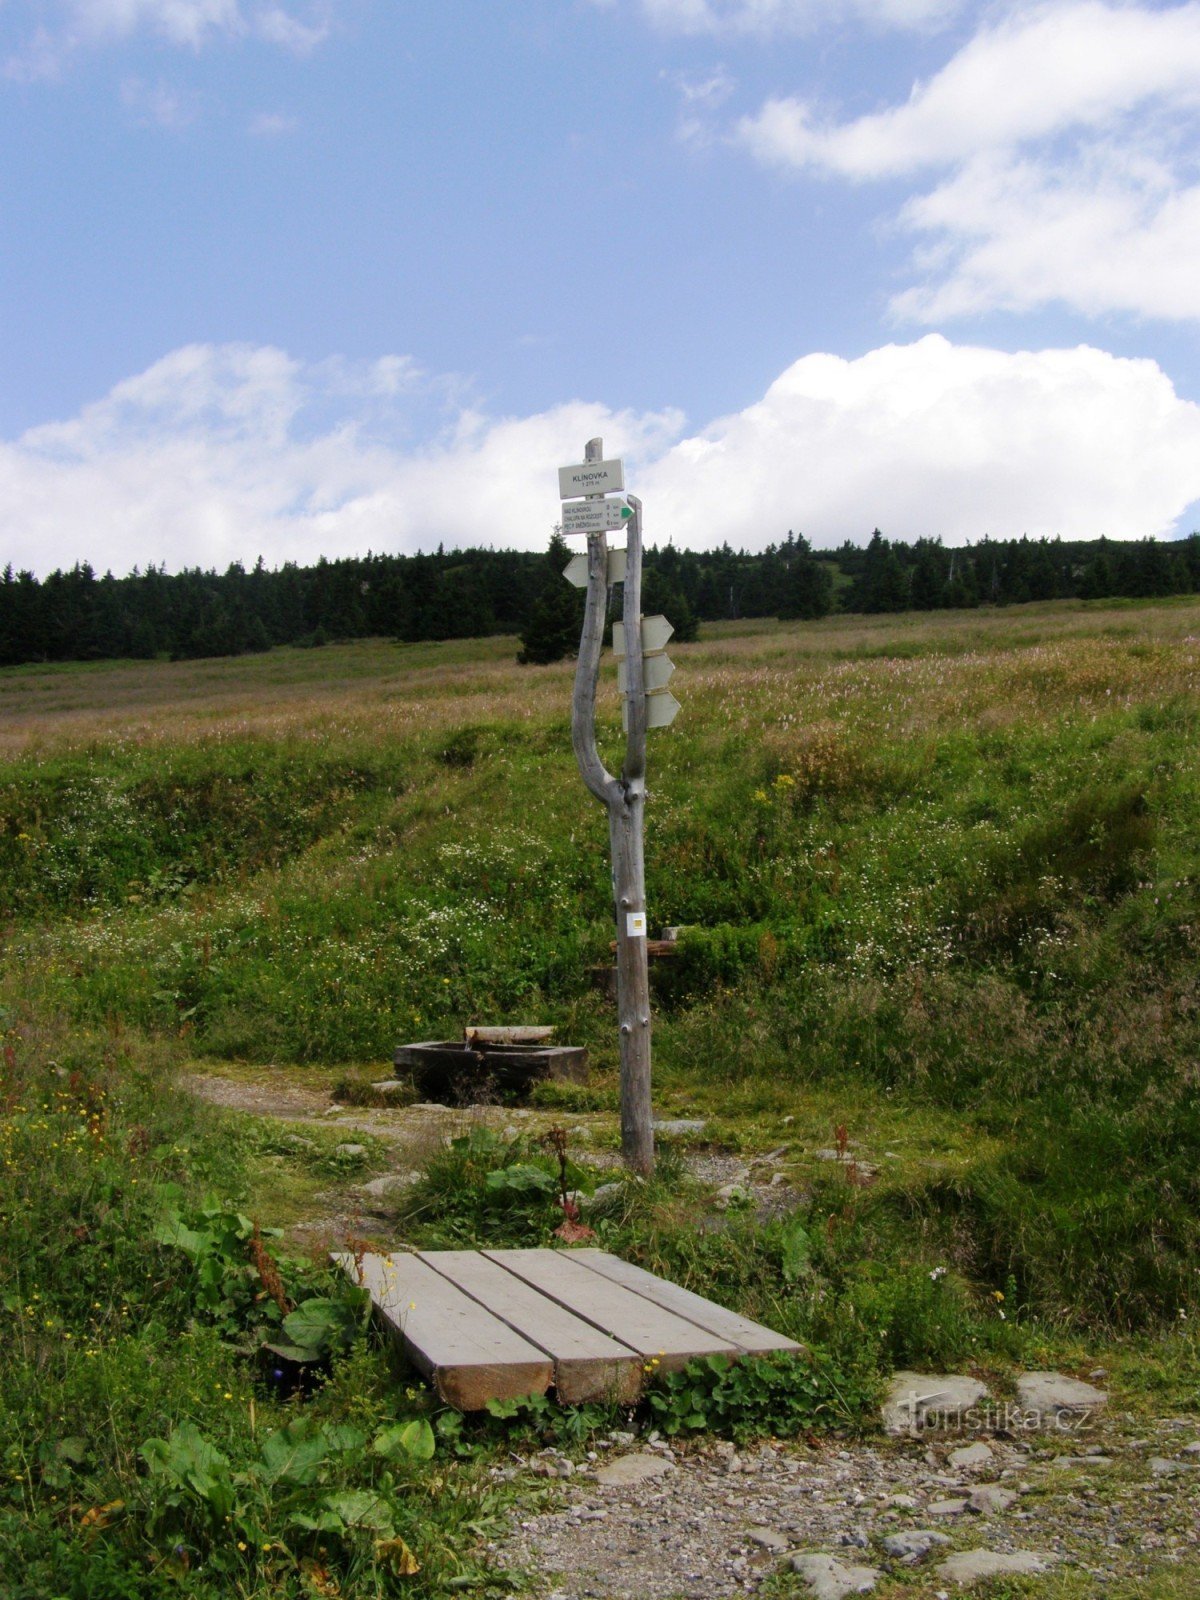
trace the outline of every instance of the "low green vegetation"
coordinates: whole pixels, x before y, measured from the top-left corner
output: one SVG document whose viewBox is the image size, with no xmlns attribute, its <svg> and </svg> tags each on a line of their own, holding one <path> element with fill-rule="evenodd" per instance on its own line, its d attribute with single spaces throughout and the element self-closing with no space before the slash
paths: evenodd
<svg viewBox="0 0 1200 1600">
<path fill-rule="evenodd" d="M 182 1064 L 252 1076 L 269 1066 L 346 1092 L 383 1075 L 397 1041 L 456 1036 L 467 1022 L 550 1022 L 593 1053 L 592 1083 L 546 1087 L 529 1133 L 475 1131 L 429 1152 L 419 1181 L 397 1198 L 395 1235 L 417 1245 L 553 1243 L 561 1190 L 617 1183 L 585 1216 L 604 1246 L 778 1327 L 807 1346 L 805 1358 L 741 1370 L 711 1364 L 659 1385 L 646 1420 L 666 1432 L 864 1428 L 892 1367 L 965 1362 L 1001 1382 L 1013 1364 L 1107 1365 L 1131 1404 L 1197 1403 L 1200 1368 L 1191 1331 L 1200 1312 L 1200 924 L 1199 603 L 1179 598 L 1148 605 L 1066 603 L 997 612 L 729 625 L 678 651 L 680 719 L 651 744 L 647 852 L 651 923 L 683 926 L 678 955 L 656 967 L 655 1091 L 663 1115 L 706 1117 L 706 1153 L 744 1162 L 781 1148 L 788 1202 L 770 1209 L 689 1169 L 668 1140 L 652 1183 L 617 1182 L 614 1025 L 591 971 L 609 961 L 607 832 L 574 773 L 567 722 L 570 666 L 516 667 L 510 641 L 404 647 L 372 642 L 229 661 L 0 671 L 0 1050 L 0 1467 L 0 1591 L 23 1597 L 415 1593 L 488 1587 L 482 1547 L 509 1491 L 486 1476 L 496 1430 L 519 1426 L 572 1443 L 609 1419 L 534 1407 L 474 1424 L 439 1414 L 364 1322 L 357 1293 L 271 1230 L 380 1157 L 340 1155 L 333 1137 L 211 1112 L 169 1087 Z M 567 1129 L 565 1174 L 539 1132 L 556 1119 Z"/>
</svg>

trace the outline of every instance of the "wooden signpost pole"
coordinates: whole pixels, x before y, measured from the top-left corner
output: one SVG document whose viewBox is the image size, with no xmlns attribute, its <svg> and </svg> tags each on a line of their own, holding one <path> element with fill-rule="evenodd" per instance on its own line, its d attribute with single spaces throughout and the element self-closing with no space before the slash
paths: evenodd
<svg viewBox="0 0 1200 1600">
<path fill-rule="evenodd" d="M 651 1101 L 651 1026 L 647 956 L 643 834 L 645 797 L 645 759 L 647 718 L 640 613 L 642 542 L 641 503 L 631 495 L 623 605 L 626 658 L 627 732 L 625 758 L 619 780 L 608 772 L 596 751 L 595 702 L 607 607 L 610 563 L 605 530 L 587 534 L 587 587 L 585 611 L 572 705 L 572 741 L 581 776 L 589 791 L 606 806 L 609 818 L 613 889 L 617 928 L 618 1011 L 620 1032 L 622 1153 L 627 1166 L 644 1176 L 653 1172 L 654 1154 Z M 585 464 L 602 461 L 602 440 L 592 439 L 586 447 Z"/>
</svg>

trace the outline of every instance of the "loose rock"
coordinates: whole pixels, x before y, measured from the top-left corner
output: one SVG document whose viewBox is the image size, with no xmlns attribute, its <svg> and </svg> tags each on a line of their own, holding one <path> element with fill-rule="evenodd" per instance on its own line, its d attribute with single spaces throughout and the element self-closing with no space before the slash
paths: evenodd
<svg viewBox="0 0 1200 1600">
<path fill-rule="evenodd" d="M 947 1545 L 950 1541 L 947 1536 L 933 1530 L 908 1530 L 885 1537 L 883 1546 L 886 1553 L 895 1558 L 912 1562 L 922 1558 L 935 1548 Z"/>
<path fill-rule="evenodd" d="M 1005 1554 L 979 1550 L 958 1553 L 941 1562 L 936 1570 L 938 1578 L 966 1587 L 991 1577 L 1011 1575 L 1030 1575 L 1046 1571 L 1056 1558 L 1050 1555 L 1020 1551 Z"/>
<path fill-rule="evenodd" d="M 392 1173 L 383 1175 L 359 1186 L 362 1192 L 375 1198 L 382 1198 L 406 1188 L 420 1181 L 421 1174 L 414 1172 Z"/>
<path fill-rule="evenodd" d="M 613 1459 L 597 1470 L 594 1475 L 597 1483 L 607 1486 L 622 1486 L 635 1484 L 657 1477 L 674 1470 L 673 1463 L 660 1455 L 646 1452 L 636 1452 Z"/>
<path fill-rule="evenodd" d="M 935 1375 L 904 1371 L 896 1374 L 889 1387 L 882 1414 L 885 1431 L 894 1435 L 919 1432 L 923 1429 L 959 1422 L 964 1414 L 988 1399 L 986 1387 L 976 1379 L 962 1375 Z"/>
<path fill-rule="evenodd" d="M 876 1569 L 860 1566 L 848 1566 L 829 1553 L 799 1555 L 792 1558 L 791 1568 L 804 1580 L 817 1600 L 844 1600 L 844 1596 L 868 1593 L 874 1589 L 880 1575 Z"/>
<path fill-rule="evenodd" d="M 752 1527 L 746 1532 L 748 1540 L 764 1549 L 777 1554 L 783 1554 L 789 1547 L 790 1541 L 786 1535 L 767 1527 Z"/>
<path fill-rule="evenodd" d="M 967 1504 L 971 1511 L 981 1514 L 998 1514 L 1008 1509 L 1015 1501 L 1017 1495 L 997 1484 L 988 1484 L 977 1487 L 968 1498 Z"/>
<path fill-rule="evenodd" d="M 1024 1372 L 1015 1381 L 1025 1427 L 1060 1428 L 1074 1425 L 1079 1419 L 1103 1408 L 1107 1403 L 1107 1393 L 1088 1383 L 1054 1372 Z"/>
<path fill-rule="evenodd" d="M 950 1451 L 948 1459 L 951 1466 L 960 1470 L 991 1465 L 994 1459 L 993 1453 L 986 1443 L 979 1441 L 967 1446 Z"/>
</svg>

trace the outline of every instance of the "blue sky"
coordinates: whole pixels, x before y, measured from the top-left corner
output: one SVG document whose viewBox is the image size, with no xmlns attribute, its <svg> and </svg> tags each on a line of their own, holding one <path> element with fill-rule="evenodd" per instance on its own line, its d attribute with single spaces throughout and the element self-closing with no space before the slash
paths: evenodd
<svg viewBox="0 0 1200 1600">
<path fill-rule="evenodd" d="M 956 0 L 328 0 L 0 0 L 0 565 L 211 565 L 471 543 L 543 547 L 557 512 L 555 469 L 597 432 L 625 455 L 654 540 L 759 547 L 796 527 L 824 546 L 881 528 L 900 537 L 1163 535 L 1200 525 L 1200 7 L 1075 0 L 989 6 Z"/>
</svg>

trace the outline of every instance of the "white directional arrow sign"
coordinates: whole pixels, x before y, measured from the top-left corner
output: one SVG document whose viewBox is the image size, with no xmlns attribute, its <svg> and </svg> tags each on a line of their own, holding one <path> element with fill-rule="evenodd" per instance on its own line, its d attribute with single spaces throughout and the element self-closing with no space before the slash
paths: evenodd
<svg viewBox="0 0 1200 1600">
<path fill-rule="evenodd" d="M 680 708 L 680 704 L 669 691 L 665 690 L 646 695 L 647 729 L 670 726 Z M 623 724 L 628 730 L 628 700 L 623 705 Z"/>
<path fill-rule="evenodd" d="M 588 576 L 588 557 L 584 551 L 574 556 L 562 573 L 569 583 L 580 588 L 586 587 Z M 624 581 L 626 573 L 627 555 L 625 550 L 609 550 L 607 554 L 608 558 L 607 579 L 609 585 Z"/>
<path fill-rule="evenodd" d="M 644 657 L 643 664 L 644 688 L 647 695 L 665 689 L 675 669 L 675 664 L 664 653 Z M 625 659 L 618 660 L 618 686 L 622 693 L 628 693 L 627 670 Z"/>
<path fill-rule="evenodd" d="M 675 630 L 664 615 L 659 614 L 641 618 L 642 651 L 644 656 L 661 653 Z M 616 657 L 624 657 L 627 653 L 625 646 L 625 632 L 623 623 L 613 622 L 613 650 Z"/>
<path fill-rule="evenodd" d="M 633 511 L 626 501 L 612 497 L 607 499 L 586 500 L 565 502 L 562 507 L 562 532 L 567 535 L 591 534 L 623 528 L 633 515 Z"/>
<path fill-rule="evenodd" d="M 587 495 L 620 492 L 625 489 L 623 463 L 620 459 L 613 459 L 566 466 L 559 469 L 560 499 L 566 500 Z"/>
</svg>

